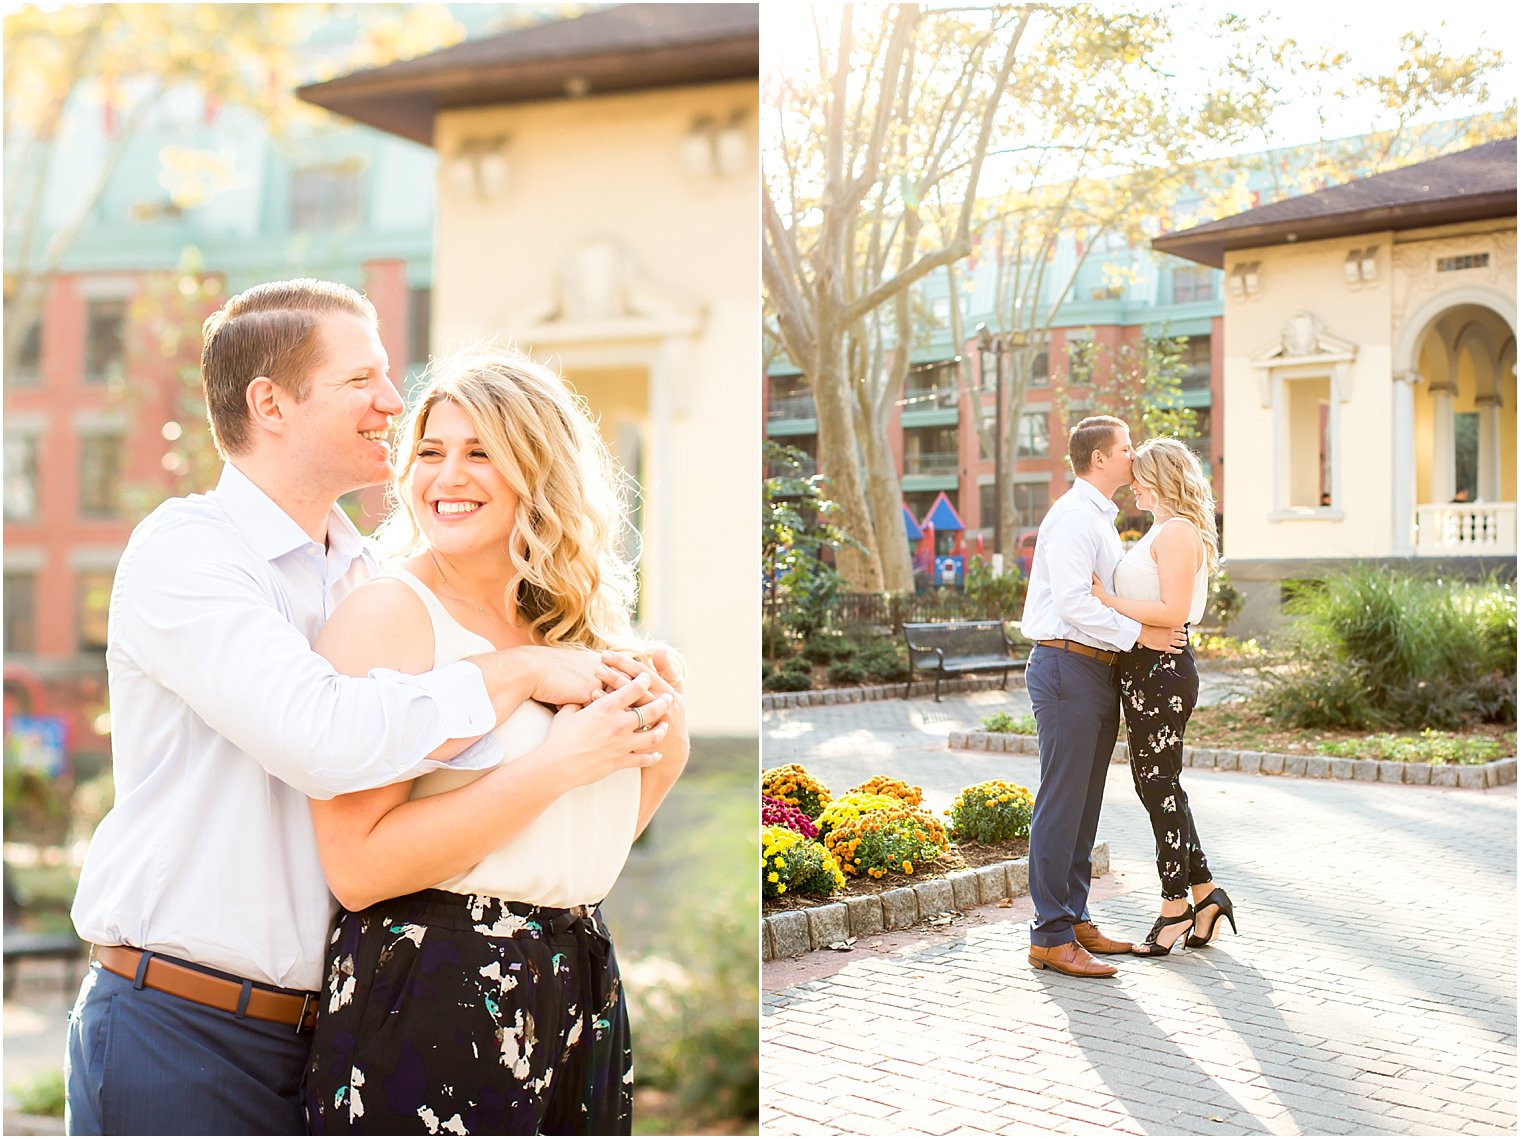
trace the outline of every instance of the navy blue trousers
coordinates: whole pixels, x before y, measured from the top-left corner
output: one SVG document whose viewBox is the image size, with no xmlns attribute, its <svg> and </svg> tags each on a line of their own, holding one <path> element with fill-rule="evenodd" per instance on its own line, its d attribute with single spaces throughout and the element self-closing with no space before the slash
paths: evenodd
<svg viewBox="0 0 1520 1139">
<path fill-rule="evenodd" d="M 236 1016 L 151 989 L 136 989 L 133 982 L 91 964 L 70 1017 L 65 1067 L 68 1104 L 66 1124 L 70 1135 L 300 1135 L 305 1131 L 300 1092 L 311 1036 L 287 1025 Z"/>
<path fill-rule="evenodd" d="M 1032 701 L 1039 741 L 1040 779 L 1033 811 L 1029 852 L 1029 890 L 1035 909 L 1030 944 L 1048 948 L 1074 941 L 1073 923 L 1088 919 L 1087 902 L 1090 889 L 1092 848 L 1096 837 L 1108 767 L 1119 730 L 1119 684 L 1115 667 L 1066 650 L 1035 646 L 1026 669 L 1026 684 Z"/>
</svg>

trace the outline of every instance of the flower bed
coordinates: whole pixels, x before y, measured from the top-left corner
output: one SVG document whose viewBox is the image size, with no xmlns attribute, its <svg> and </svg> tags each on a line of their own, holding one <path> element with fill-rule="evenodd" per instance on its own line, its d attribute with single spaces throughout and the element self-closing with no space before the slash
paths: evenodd
<svg viewBox="0 0 1520 1139">
<path fill-rule="evenodd" d="M 836 798 L 830 790 L 799 765 L 792 764 L 763 773 L 765 827 L 762 833 L 762 891 L 765 911 L 805 908 L 846 897 L 878 893 L 911 883 L 1024 857 L 1033 798 L 1028 789 L 1000 781 L 967 786 L 944 813 L 949 827 L 922 807 L 922 789 L 895 778 L 880 774 Z M 836 869 L 837 878 L 822 870 L 823 858 Z"/>
</svg>

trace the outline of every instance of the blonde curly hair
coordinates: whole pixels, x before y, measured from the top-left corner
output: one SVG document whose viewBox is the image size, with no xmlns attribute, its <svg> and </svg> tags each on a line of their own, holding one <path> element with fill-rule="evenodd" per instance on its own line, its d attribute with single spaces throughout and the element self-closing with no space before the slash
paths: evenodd
<svg viewBox="0 0 1520 1139">
<path fill-rule="evenodd" d="M 398 467 L 387 496 L 392 511 L 376 535 L 391 555 L 405 558 L 428 548 L 412 506 L 411 485 L 418 447 L 434 404 L 451 401 L 468 417 L 484 450 L 518 499 L 510 546 L 503 551 L 515 570 L 511 582 L 518 608 L 546 643 L 641 653 L 648 649 L 632 632 L 630 619 L 636 594 L 634 567 L 618 548 L 625 512 L 619 492 L 629 481 L 612 460 L 583 402 L 555 371 L 512 349 L 483 345 L 435 362 L 417 402 L 404 418 L 398 440 Z"/>
<path fill-rule="evenodd" d="M 1204 475 L 1198 458 L 1192 450 L 1175 438 L 1159 437 L 1145 442 L 1135 450 L 1132 467 L 1132 479 L 1152 489 L 1163 504 L 1177 515 L 1191 522 L 1197 529 L 1203 541 L 1208 574 L 1212 575 L 1218 568 L 1219 552 L 1215 505 L 1210 484 Z"/>
</svg>

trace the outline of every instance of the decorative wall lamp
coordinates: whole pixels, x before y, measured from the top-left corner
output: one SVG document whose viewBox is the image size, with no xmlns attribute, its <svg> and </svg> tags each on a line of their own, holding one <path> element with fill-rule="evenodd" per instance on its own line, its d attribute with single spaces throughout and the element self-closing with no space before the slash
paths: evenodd
<svg viewBox="0 0 1520 1139">
<path fill-rule="evenodd" d="M 1228 283 L 1232 297 L 1238 302 L 1259 295 L 1261 290 L 1260 261 L 1251 262 L 1237 264 L 1227 277 Z"/>
<path fill-rule="evenodd" d="M 494 202 L 505 196 L 510 185 L 509 136 L 502 134 L 497 135 L 471 137 L 464 140 L 447 162 L 447 177 L 454 192 L 460 195 L 472 195 L 481 202 Z"/>
<path fill-rule="evenodd" d="M 733 177 L 748 168 L 751 150 L 749 133 L 745 129 L 747 112 L 741 110 L 733 112 L 725 121 L 709 115 L 697 117 L 681 142 L 682 164 L 689 177 L 699 180 Z"/>
<path fill-rule="evenodd" d="M 1360 249 L 1353 249 L 1348 253 L 1343 268 L 1347 284 L 1354 287 L 1375 283 L 1377 276 L 1377 260 L 1378 246 L 1374 245 Z"/>
</svg>

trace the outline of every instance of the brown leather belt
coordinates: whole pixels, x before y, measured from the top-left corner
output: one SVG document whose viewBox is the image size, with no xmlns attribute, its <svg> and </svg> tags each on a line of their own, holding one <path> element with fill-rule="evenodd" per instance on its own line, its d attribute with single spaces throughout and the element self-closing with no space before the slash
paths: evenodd
<svg viewBox="0 0 1520 1139">
<path fill-rule="evenodd" d="M 1062 639 L 1037 641 L 1038 645 L 1067 651 L 1098 660 L 1103 663 L 1110 665 L 1114 664 L 1120 655 L 1118 651 L 1100 649 L 1078 642 Z"/>
<path fill-rule="evenodd" d="M 240 1008 L 247 1017 L 294 1026 L 297 1032 L 309 1031 L 314 1027 L 319 999 L 316 993 L 301 994 L 289 991 L 274 991 L 251 982 L 238 982 L 185 966 L 152 954 L 143 975 L 143 986 L 205 1006 L 236 1014 Z M 135 983 L 143 952 L 132 947 L 95 945 L 92 956 L 108 971 Z M 247 990 L 246 1006 L 242 1001 Z"/>
</svg>

